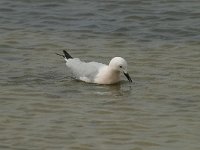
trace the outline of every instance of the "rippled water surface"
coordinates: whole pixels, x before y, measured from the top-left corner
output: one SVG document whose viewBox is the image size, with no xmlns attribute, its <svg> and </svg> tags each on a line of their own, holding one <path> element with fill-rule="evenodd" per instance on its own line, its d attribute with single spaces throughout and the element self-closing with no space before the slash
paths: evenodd
<svg viewBox="0 0 200 150">
<path fill-rule="evenodd" d="M 187 1 L 183 0 L 118 0 L 114 1 L 80 0 L 0 0 L 0 117 L 0 149 L 5 150 L 126 150 L 200 150 L 200 131 L 200 0 Z M 83 60 L 107 63 L 113 56 L 122 56 L 128 61 L 130 74 L 134 81 L 132 85 L 125 80 L 118 84 L 109 86 L 92 84 L 76 81 L 70 77 L 63 60 L 54 53 L 61 53 L 61 49 L 67 49 L 75 57 L 79 57 Z"/>
</svg>

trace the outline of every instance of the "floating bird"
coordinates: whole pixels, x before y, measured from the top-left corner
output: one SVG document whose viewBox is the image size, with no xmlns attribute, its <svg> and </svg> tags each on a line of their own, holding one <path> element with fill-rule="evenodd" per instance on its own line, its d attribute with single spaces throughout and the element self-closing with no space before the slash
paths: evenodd
<svg viewBox="0 0 200 150">
<path fill-rule="evenodd" d="M 76 79 L 90 83 L 103 84 L 113 84 L 117 83 L 121 80 L 120 75 L 122 73 L 124 74 L 129 81 L 130 82 L 132 82 L 132 80 L 127 71 L 127 64 L 126 60 L 121 57 L 113 57 L 108 65 L 96 62 L 86 62 L 82 61 L 78 58 L 74 58 L 68 53 L 64 50 L 63 51 L 64 55 L 56 53 L 57 55 L 61 56 L 65 59 L 66 63 L 66 65 L 71 71 L 73 75 Z"/>
</svg>

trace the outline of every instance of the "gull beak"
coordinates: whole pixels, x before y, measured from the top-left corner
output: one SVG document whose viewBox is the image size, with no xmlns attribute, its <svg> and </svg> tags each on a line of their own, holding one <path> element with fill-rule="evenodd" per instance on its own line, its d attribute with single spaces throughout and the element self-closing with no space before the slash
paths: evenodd
<svg viewBox="0 0 200 150">
<path fill-rule="evenodd" d="M 129 81 L 130 82 L 132 82 L 132 80 L 128 73 L 123 72 L 125 73 L 124 74 Z"/>
</svg>

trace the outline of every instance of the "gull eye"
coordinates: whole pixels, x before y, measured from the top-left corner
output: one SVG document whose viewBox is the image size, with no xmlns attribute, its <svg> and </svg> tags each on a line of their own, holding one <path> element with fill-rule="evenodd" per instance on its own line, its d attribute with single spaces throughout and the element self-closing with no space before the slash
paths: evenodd
<svg viewBox="0 0 200 150">
<path fill-rule="evenodd" d="M 118 66 L 121 68 L 122 68 L 122 66 Z"/>
</svg>

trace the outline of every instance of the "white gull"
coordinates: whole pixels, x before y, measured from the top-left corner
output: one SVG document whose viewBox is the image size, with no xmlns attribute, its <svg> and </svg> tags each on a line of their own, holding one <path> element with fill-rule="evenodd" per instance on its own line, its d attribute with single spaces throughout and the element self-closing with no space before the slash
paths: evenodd
<svg viewBox="0 0 200 150">
<path fill-rule="evenodd" d="M 90 83 L 105 84 L 113 84 L 118 82 L 121 80 L 120 77 L 120 73 L 123 73 L 127 78 L 131 83 L 132 81 L 132 80 L 127 71 L 127 64 L 126 60 L 121 57 L 116 57 L 112 58 L 109 64 L 110 65 L 101 64 L 103 63 L 93 62 L 86 62 L 82 61 L 78 58 L 74 58 L 70 55 L 64 50 L 63 51 L 64 55 L 58 54 L 57 55 L 63 56 L 66 62 L 66 65 L 71 71 L 73 75 L 76 79 Z"/>
</svg>

